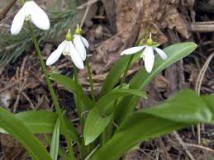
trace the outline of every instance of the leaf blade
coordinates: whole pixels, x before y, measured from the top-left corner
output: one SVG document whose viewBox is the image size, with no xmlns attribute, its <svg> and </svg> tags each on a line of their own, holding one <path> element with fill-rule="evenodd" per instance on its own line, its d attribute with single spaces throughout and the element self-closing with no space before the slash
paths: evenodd
<svg viewBox="0 0 214 160">
<path fill-rule="evenodd" d="M 92 142 L 99 136 L 109 123 L 111 121 L 112 117 L 112 113 L 114 109 L 114 103 L 116 99 L 120 98 L 125 96 L 132 95 L 132 94 L 137 96 L 146 97 L 146 95 L 142 92 L 138 90 L 132 89 L 116 89 L 112 91 L 111 91 L 104 96 L 97 102 L 93 108 L 89 113 L 85 123 L 84 131 L 84 135 L 85 145 L 87 145 Z"/>
<path fill-rule="evenodd" d="M 59 144 L 60 128 L 60 121 L 61 120 L 57 119 L 54 129 L 52 137 L 52 139 L 50 147 L 50 153 L 52 160 L 57 160 L 58 156 L 59 148 Z"/>
<path fill-rule="evenodd" d="M 136 145 L 142 141 L 150 139 L 171 132 L 171 131 L 186 127 L 200 122 L 209 123 L 214 123 L 213 119 L 214 111 L 214 103 L 209 103 L 213 108 L 211 111 L 210 106 L 207 106 L 203 98 L 198 97 L 194 91 L 185 90 L 180 92 L 175 96 L 168 101 L 160 105 L 153 108 L 149 108 L 132 114 L 123 122 L 114 136 L 102 147 L 92 156 L 92 160 L 97 160 L 101 158 L 101 156 L 103 160 L 109 160 L 107 159 L 115 160 L 120 158 L 121 156 L 135 145 Z M 185 99 L 188 95 L 189 101 L 181 101 L 181 99 Z M 190 108 L 186 113 L 186 108 L 190 107 Z M 192 112 L 190 110 L 196 108 Z M 172 116 L 171 113 L 175 113 Z M 178 104 L 176 106 L 173 104 Z"/>
<path fill-rule="evenodd" d="M 0 127 L 7 131 L 9 133 L 15 138 L 19 141 L 32 157 L 39 160 L 40 159 L 44 159 L 51 160 L 51 158 L 48 153 L 44 147 L 29 130 L 22 122 L 22 121 L 18 119 L 12 114 L 6 110 L 2 107 L 0 107 Z"/>
</svg>

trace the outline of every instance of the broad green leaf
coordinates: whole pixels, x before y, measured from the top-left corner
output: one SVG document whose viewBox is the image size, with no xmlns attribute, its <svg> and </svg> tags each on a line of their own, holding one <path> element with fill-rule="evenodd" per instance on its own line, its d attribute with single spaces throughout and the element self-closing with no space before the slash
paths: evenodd
<svg viewBox="0 0 214 160">
<path fill-rule="evenodd" d="M 26 126 L 23 122 L 14 116 L 15 115 L 11 113 L 6 110 L 2 107 L 0 107 L 0 127 L 2 128 L 11 135 L 17 140 L 19 141 L 21 145 L 25 148 L 32 157 L 34 159 L 39 160 L 43 159 L 47 160 L 51 160 L 51 158 L 48 153 L 44 147 L 39 141 Z"/>
<path fill-rule="evenodd" d="M 156 58 L 155 62 L 154 67 L 151 73 L 147 73 L 143 66 L 132 79 L 130 82 L 130 88 L 135 89 L 141 89 L 141 90 L 158 74 L 166 68 L 179 60 L 193 52 L 197 46 L 195 43 L 189 42 L 183 42 L 185 43 L 180 43 L 174 44 L 164 49 L 164 50 L 168 57 L 166 60 L 162 60 L 159 56 L 154 57 Z M 139 97 L 134 96 L 130 96 L 128 97 L 123 99 L 117 109 L 116 108 L 115 120 L 117 124 L 121 123 L 124 118 L 131 112 L 133 111 L 138 102 L 139 98 Z"/>
<path fill-rule="evenodd" d="M 58 156 L 59 149 L 59 145 L 60 129 L 60 121 L 61 120 L 57 119 L 54 129 L 53 133 L 52 138 L 50 149 L 50 153 L 52 160 L 57 160 Z"/>
<path fill-rule="evenodd" d="M 56 113 L 40 110 L 38 111 L 27 111 L 18 113 L 14 115 L 17 118 L 22 121 L 23 124 L 34 134 L 49 133 L 53 133 L 54 127 L 56 123 L 57 117 L 58 117 Z M 80 139 L 76 130 L 73 126 L 71 122 L 70 122 L 65 118 L 66 127 L 72 137 L 76 142 L 80 142 Z M 0 124 L 0 133 L 7 133 L 3 128 L 2 129 Z"/>
<path fill-rule="evenodd" d="M 206 123 L 207 122 L 211 122 L 213 117 L 213 113 L 208 106 L 201 98 L 202 97 L 197 96 L 194 91 L 190 90 L 182 90 L 174 99 L 173 97 L 169 100 L 162 104 L 157 107 L 143 110 L 142 112 L 150 114 L 158 117 L 165 118 L 169 119 L 169 120 L 181 122 L 187 122 L 188 120 L 188 123 L 192 121 L 194 124 L 196 117 L 198 121 Z M 174 108 L 180 108 L 175 112 Z"/>
<path fill-rule="evenodd" d="M 134 96 L 142 97 L 146 98 L 146 94 L 143 92 L 137 89 L 115 89 L 111 91 L 104 96 L 98 101 L 97 102 L 94 107 L 95 108 L 96 108 L 102 113 L 106 115 L 106 114 L 110 114 L 111 113 L 113 109 L 113 105 L 110 104 L 115 102 L 114 100 L 131 95 L 136 95 Z"/>
<path fill-rule="evenodd" d="M 15 114 L 15 117 L 21 120 L 26 126 L 33 134 L 48 133 L 52 133 L 54 128 L 55 122 L 56 124 L 57 117 L 56 113 L 52 112 L 44 111 L 40 110 L 38 111 L 28 111 L 22 112 Z"/>
<path fill-rule="evenodd" d="M 206 95 L 202 96 L 201 97 L 206 104 L 208 106 L 212 113 L 214 113 L 214 104 L 213 106 L 214 102 L 214 94 L 210 95 Z M 214 120 L 214 115 L 212 118 L 213 122 Z"/>
<path fill-rule="evenodd" d="M 112 115 L 111 114 L 114 108 L 113 109 L 115 100 L 125 96 L 132 95 L 140 96 L 142 97 L 146 97 L 146 95 L 142 92 L 138 90 L 130 89 L 116 89 L 108 93 L 104 96 L 96 103 L 94 107 L 89 113 L 88 117 L 87 117 L 84 129 L 84 136 L 85 144 L 87 145 L 95 140 L 103 131 L 112 119 Z"/>
<path fill-rule="evenodd" d="M 48 133 L 52 133 L 54 128 L 54 126 L 56 122 L 57 117 L 56 113 L 52 112 L 50 112 L 39 110 L 41 111 L 27 111 L 18 113 L 14 115 L 17 118 L 23 122 L 26 126 L 33 134 Z M 3 133 L 7 133 L 4 129 L 0 128 L 0 132 Z"/>
<path fill-rule="evenodd" d="M 194 91 L 185 90 L 179 93 L 171 99 L 160 105 L 153 108 L 144 109 L 139 112 L 134 113 L 130 114 L 127 118 L 121 125 L 117 131 L 112 138 L 99 149 L 95 152 L 91 159 L 96 160 L 102 159 L 103 160 L 115 160 L 119 159 L 122 155 L 136 145 L 143 141 L 163 135 L 170 132 L 174 130 L 180 129 L 201 122 L 214 123 L 213 118 L 214 110 L 209 108 L 214 108 L 214 103 L 210 103 L 211 106 L 207 106 L 205 101 L 194 93 Z M 214 99 L 214 96 L 211 97 Z"/>
<path fill-rule="evenodd" d="M 74 79 L 69 78 L 66 76 L 59 74 L 51 74 L 51 79 L 57 82 L 57 83 L 62 85 L 67 89 L 80 96 L 82 101 L 85 106 L 86 107 L 90 109 L 94 104 L 92 100 L 87 96 L 86 95 L 82 89 L 81 86 L 77 86 L 76 88 L 75 83 L 73 80 Z M 78 94 L 77 92 L 78 90 Z"/>
</svg>

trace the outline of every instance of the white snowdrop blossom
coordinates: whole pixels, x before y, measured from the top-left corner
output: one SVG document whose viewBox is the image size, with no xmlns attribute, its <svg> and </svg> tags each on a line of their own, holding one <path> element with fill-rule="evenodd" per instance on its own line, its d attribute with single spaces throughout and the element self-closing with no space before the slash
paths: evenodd
<svg viewBox="0 0 214 160">
<path fill-rule="evenodd" d="M 146 71 L 149 73 L 152 71 L 154 64 L 155 57 L 154 52 L 158 53 L 160 57 L 164 60 L 168 58 L 167 57 L 166 53 L 162 50 L 156 47 L 152 46 L 153 44 L 153 42 L 150 35 L 150 38 L 147 40 L 146 45 L 133 47 L 127 49 L 123 51 L 122 51 L 121 55 L 129 55 L 137 53 L 141 51 L 143 52 L 141 53 L 140 57 L 143 58 Z"/>
<path fill-rule="evenodd" d="M 31 21 L 34 25 L 40 29 L 44 30 L 48 30 L 50 27 L 50 23 L 49 19 L 47 15 L 44 11 L 44 10 L 39 7 L 34 1 L 26 1 L 20 10 L 18 11 L 13 20 L 11 28 L 11 34 L 16 35 L 20 32 L 24 23 L 24 21 Z"/>
<path fill-rule="evenodd" d="M 62 53 L 64 55 L 66 56 L 70 56 L 72 60 L 76 67 L 80 69 L 84 69 L 84 64 L 82 59 L 79 53 L 76 48 L 72 42 L 72 37 L 69 29 L 67 36 L 66 34 L 66 39 L 60 44 L 56 50 L 52 53 L 51 54 L 48 58 L 46 62 L 46 65 L 50 65 L 54 64 L 60 57 Z"/>
<path fill-rule="evenodd" d="M 80 54 L 82 60 L 85 61 L 86 57 L 86 48 L 90 47 L 89 46 L 89 43 L 88 42 L 85 38 L 81 36 L 81 30 L 78 25 L 77 28 L 76 28 L 73 40 L 73 42 L 77 50 Z"/>
</svg>

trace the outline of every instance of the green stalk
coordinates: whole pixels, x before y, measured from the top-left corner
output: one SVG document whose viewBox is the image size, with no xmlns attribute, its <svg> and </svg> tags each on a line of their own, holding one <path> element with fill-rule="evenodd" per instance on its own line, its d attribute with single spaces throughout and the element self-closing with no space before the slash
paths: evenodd
<svg viewBox="0 0 214 160">
<path fill-rule="evenodd" d="M 75 102 L 77 110 L 78 117 L 81 119 L 81 115 L 83 111 L 81 107 L 80 106 L 81 104 L 80 103 L 78 91 L 78 77 L 77 70 L 76 66 L 73 66 L 74 73 L 73 77 L 75 84 L 75 91 L 76 89 L 75 98 Z"/>
<path fill-rule="evenodd" d="M 48 76 L 48 72 L 46 68 L 45 64 L 43 60 L 41 52 L 33 29 L 32 26 L 28 20 L 28 25 L 31 33 L 33 42 L 36 50 L 36 52 L 39 58 L 41 65 L 43 73 L 44 73 L 46 82 L 48 86 L 49 91 L 53 101 L 56 111 L 57 115 L 59 116 L 60 122 L 62 126 L 62 131 L 65 137 L 66 142 L 68 147 L 69 153 L 71 160 L 74 160 L 74 154 L 71 143 L 71 138 L 67 129 L 66 130 L 66 126 L 63 115 L 60 109 L 59 103 L 57 97 L 51 84 L 51 82 Z"/>
<path fill-rule="evenodd" d="M 125 70 L 122 78 L 120 82 L 119 89 L 121 89 L 123 85 L 123 84 L 125 81 L 125 79 L 126 77 L 131 64 L 134 57 L 134 55 L 131 55 L 131 56 L 127 64 L 127 66 Z"/>
<path fill-rule="evenodd" d="M 91 96 L 93 101 L 95 102 L 96 101 L 95 97 L 95 93 L 93 81 L 91 72 L 88 58 L 86 58 L 86 61 L 87 73 L 89 77 L 90 86 L 91 90 Z"/>
</svg>

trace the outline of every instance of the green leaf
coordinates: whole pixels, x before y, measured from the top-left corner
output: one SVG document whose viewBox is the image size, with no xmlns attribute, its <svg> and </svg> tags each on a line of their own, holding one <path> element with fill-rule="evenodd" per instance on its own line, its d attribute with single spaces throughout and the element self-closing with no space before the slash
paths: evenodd
<svg viewBox="0 0 214 160">
<path fill-rule="evenodd" d="M 6 110 L 2 107 L 0 107 L 0 127 L 2 128 L 19 141 L 21 144 L 28 152 L 32 157 L 34 159 L 39 160 L 43 159 L 47 160 L 51 160 L 51 158 L 48 153 L 44 147 L 39 141 L 30 131 L 22 121 L 17 118 L 11 113 Z"/>
<path fill-rule="evenodd" d="M 67 130 L 71 136 L 71 138 L 77 142 L 77 144 L 80 144 L 81 140 L 79 135 L 76 129 L 72 123 L 73 122 L 70 122 L 66 117 L 64 121 L 65 123 L 65 125 Z"/>
<path fill-rule="evenodd" d="M 59 144 L 60 128 L 60 121 L 61 120 L 57 119 L 53 133 L 52 138 L 50 149 L 50 153 L 52 160 L 57 160 L 58 156 L 59 148 Z"/>
<path fill-rule="evenodd" d="M 124 72 L 131 57 L 132 58 L 131 56 L 130 56 L 124 56 L 118 60 L 112 67 L 108 74 L 103 83 L 102 88 L 100 92 L 100 97 L 104 96 L 106 94 L 113 89 L 116 84 L 118 83 L 121 76 Z M 134 56 L 132 62 L 133 64 L 139 57 L 139 55 L 137 54 L 135 55 Z"/>
<path fill-rule="evenodd" d="M 89 108 L 88 109 L 92 108 L 92 107 L 94 104 L 92 100 L 87 96 L 85 94 L 81 87 L 82 86 L 78 86 L 78 88 L 76 88 L 75 82 L 70 78 L 69 78 L 66 76 L 59 74 L 51 74 L 51 79 L 55 81 L 59 84 L 63 85 L 65 88 L 71 91 L 76 94 L 77 94 L 77 90 L 78 92 L 78 96 L 80 96 L 83 103 L 84 103 L 85 107 Z"/>
<path fill-rule="evenodd" d="M 130 88 L 135 89 L 141 89 L 141 90 L 158 74 L 166 68 L 179 60 L 193 52 L 197 46 L 195 43 L 189 42 L 183 42 L 185 43 L 180 43 L 174 44 L 164 49 L 164 50 L 168 57 L 166 60 L 162 60 L 159 56 L 154 57 L 156 58 L 155 63 L 153 69 L 151 73 L 147 73 L 143 66 L 132 79 L 130 82 Z M 139 97 L 134 96 L 130 96 L 129 98 L 123 99 L 117 109 L 116 108 L 115 121 L 118 125 L 119 124 L 121 123 L 123 119 L 125 119 L 128 114 L 133 111 L 138 102 L 139 98 Z"/>
<path fill-rule="evenodd" d="M 58 117 L 56 113 L 40 110 L 38 111 L 27 111 L 18 113 L 14 115 L 17 118 L 22 121 L 23 124 L 34 134 L 49 133 L 53 133 L 54 128 L 56 123 L 57 117 Z M 73 126 L 71 122 L 69 122 L 65 117 L 65 121 L 67 129 L 72 137 L 76 142 L 80 142 L 80 139 L 76 130 Z M 0 133 L 8 133 L 2 128 L 0 128 Z"/>
<path fill-rule="evenodd" d="M 55 122 L 56 124 L 57 117 L 56 113 L 52 112 L 45 111 L 39 110 L 41 111 L 28 111 L 22 112 L 15 114 L 15 117 L 21 120 L 26 126 L 33 134 L 48 133 L 52 133 L 54 128 Z"/>
<path fill-rule="evenodd" d="M 54 128 L 54 126 L 56 122 L 57 117 L 56 113 L 52 112 L 42 111 L 42 110 L 40 111 L 27 111 L 18 113 L 14 115 L 17 118 L 22 121 L 25 126 L 31 131 L 31 133 L 35 134 L 46 133 L 52 133 Z M 0 132 L 3 133 L 7 133 L 4 129 L 0 128 Z"/>
<path fill-rule="evenodd" d="M 204 101 L 211 111 L 213 114 L 214 112 L 214 104 L 213 106 L 214 102 L 214 94 L 210 95 L 205 95 L 200 97 L 204 100 Z M 213 122 L 214 120 L 214 115 L 212 118 Z"/>
<path fill-rule="evenodd" d="M 103 131 L 112 119 L 112 115 L 111 114 L 113 110 L 115 100 L 122 97 L 130 95 L 134 95 L 144 97 L 146 97 L 146 95 L 142 92 L 138 90 L 130 89 L 115 89 L 104 96 L 96 103 L 94 107 L 89 113 L 88 117 L 87 117 L 84 129 L 84 136 L 85 144 L 87 145 L 95 140 Z"/>
<path fill-rule="evenodd" d="M 207 122 L 211 122 L 213 117 L 213 113 L 208 106 L 201 98 L 202 97 L 197 96 L 194 91 L 190 90 L 184 90 L 180 92 L 179 93 L 176 97 L 169 100 L 162 104 L 158 107 L 146 109 L 142 111 L 142 112 L 150 114 L 158 117 L 165 118 L 166 118 L 173 121 L 184 122 L 193 122 L 193 124 L 196 120 L 202 122 L 206 123 Z M 180 108 L 175 112 L 174 108 Z"/>
<path fill-rule="evenodd" d="M 180 92 L 169 100 L 162 104 L 153 108 L 144 109 L 142 111 L 130 114 L 127 118 L 121 125 L 117 131 L 112 138 L 108 141 L 99 149 L 95 152 L 91 159 L 94 160 L 100 160 L 98 159 L 106 160 L 110 159 L 115 160 L 119 159 L 122 155 L 136 145 L 143 141 L 163 135 L 170 132 L 174 130 L 180 129 L 201 122 L 210 123 L 214 123 L 213 119 L 214 111 L 211 107 L 206 105 L 208 103 L 194 93 L 194 91 L 187 90 Z M 209 104 L 214 108 L 214 102 Z M 211 97 L 214 99 L 214 96 Z"/>
</svg>

